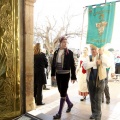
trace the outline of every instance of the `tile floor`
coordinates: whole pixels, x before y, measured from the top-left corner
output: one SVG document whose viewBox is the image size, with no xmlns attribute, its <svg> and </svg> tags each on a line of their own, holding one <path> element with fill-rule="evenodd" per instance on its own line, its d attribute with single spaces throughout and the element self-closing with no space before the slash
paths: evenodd
<svg viewBox="0 0 120 120">
<path fill-rule="evenodd" d="M 67 104 L 65 104 L 62 115 L 61 120 L 89 120 L 89 118 L 91 114 L 90 105 L 90 100 L 88 95 L 86 101 L 80 101 L 81 97 L 81 96 L 78 95 L 77 86 L 77 82 L 74 84 L 69 84 L 68 94 L 70 98 L 74 105 L 74 106 L 69 114 L 65 112 L 67 108 Z M 111 101 L 109 105 L 104 102 L 103 104 L 102 102 L 102 120 L 120 120 L 120 82 L 118 82 L 110 81 L 109 84 L 110 93 L 111 97 Z M 59 103 L 59 95 L 57 89 L 58 88 L 51 87 L 49 83 L 48 85 L 46 86 L 50 88 L 50 90 L 43 90 L 43 102 L 47 103 L 43 106 L 36 106 L 36 109 L 29 112 L 30 113 L 34 115 L 36 115 L 42 113 L 48 115 L 52 117 L 58 111 Z"/>
</svg>

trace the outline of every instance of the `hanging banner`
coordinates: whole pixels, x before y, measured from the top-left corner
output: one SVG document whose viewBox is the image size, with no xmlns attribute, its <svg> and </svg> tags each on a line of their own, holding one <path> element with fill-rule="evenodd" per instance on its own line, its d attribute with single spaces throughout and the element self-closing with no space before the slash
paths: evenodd
<svg viewBox="0 0 120 120">
<path fill-rule="evenodd" d="M 88 25 L 87 38 L 86 43 L 88 44 L 92 44 L 99 48 L 100 48 L 106 44 L 106 43 L 110 43 L 111 42 L 113 27 L 114 20 L 115 10 L 115 2 L 109 2 L 111 3 L 107 3 L 102 5 L 99 4 L 95 6 L 89 6 L 88 9 Z"/>
</svg>

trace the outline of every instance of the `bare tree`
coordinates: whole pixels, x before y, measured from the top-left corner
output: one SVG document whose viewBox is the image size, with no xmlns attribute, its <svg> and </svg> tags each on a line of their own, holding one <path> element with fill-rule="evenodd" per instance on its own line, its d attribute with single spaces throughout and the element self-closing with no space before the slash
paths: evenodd
<svg viewBox="0 0 120 120">
<path fill-rule="evenodd" d="M 72 15 L 68 16 L 68 13 L 66 16 L 66 13 L 63 17 L 62 19 L 61 17 L 61 26 L 59 23 L 59 25 L 57 24 L 58 20 L 53 17 L 53 18 L 51 21 L 47 16 L 46 19 L 47 20 L 45 25 L 39 25 L 41 26 L 37 25 L 34 28 L 34 30 L 35 42 L 39 42 L 39 40 L 42 40 L 44 44 L 44 46 L 48 52 L 49 53 L 51 49 L 55 49 L 58 45 L 59 37 L 62 36 L 70 37 L 79 36 L 80 38 L 81 34 L 81 30 L 80 25 L 76 26 L 74 26 L 74 30 L 72 26 L 72 21 L 74 18 L 80 16 L 78 15 Z"/>
</svg>

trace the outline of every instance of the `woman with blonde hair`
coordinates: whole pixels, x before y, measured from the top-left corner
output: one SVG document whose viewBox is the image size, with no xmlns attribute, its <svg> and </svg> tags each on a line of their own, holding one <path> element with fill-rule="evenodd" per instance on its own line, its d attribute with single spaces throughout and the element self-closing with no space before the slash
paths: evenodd
<svg viewBox="0 0 120 120">
<path fill-rule="evenodd" d="M 36 43 L 36 45 L 34 47 L 34 93 L 35 101 L 37 105 L 42 105 L 46 104 L 42 102 L 42 97 L 43 99 L 42 94 L 42 87 L 45 83 L 46 85 L 46 80 L 45 69 L 46 67 L 47 69 L 48 65 L 47 59 L 44 53 L 42 52 L 41 51 L 40 47 L 40 43 Z"/>
<path fill-rule="evenodd" d="M 88 56 L 89 58 L 88 53 L 88 48 L 86 47 L 84 47 L 82 55 L 80 57 L 79 62 L 77 68 L 77 72 L 78 86 L 78 94 L 81 96 L 83 96 L 83 98 L 79 100 L 83 101 L 86 100 L 86 96 L 88 95 L 88 91 L 86 78 L 87 74 L 86 76 L 86 70 L 83 68 L 82 63 Z"/>
</svg>

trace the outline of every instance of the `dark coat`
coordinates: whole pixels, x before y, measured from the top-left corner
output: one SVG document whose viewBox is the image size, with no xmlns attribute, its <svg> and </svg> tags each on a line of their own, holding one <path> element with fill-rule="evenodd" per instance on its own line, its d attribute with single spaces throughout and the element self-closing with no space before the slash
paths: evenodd
<svg viewBox="0 0 120 120">
<path fill-rule="evenodd" d="M 40 54 L 34 55 L 34 82 L 40 84 L 46 84 L 46 79 L 45 68 L 49 67 L 48 66 L 48 62 L 46 57 L 44 53 L 41 52 Z"/>
<path fill-rule="evenodd" d="M 72 51 L 68 49 L 68 54 L 65 48 L 64 53 L 64 57 L 63 70 L 71 70 L 70 74 L 71 72 L 71 80 L 76 80 L 76 70 L 75 63 L 73 55 L 73 52 Z M 51 72 L 51 76 L 55 76 L 56 72 L 56 59 L 59 49 L 55 51 L 54 54 L 52 64 Z"/>
</svg>

